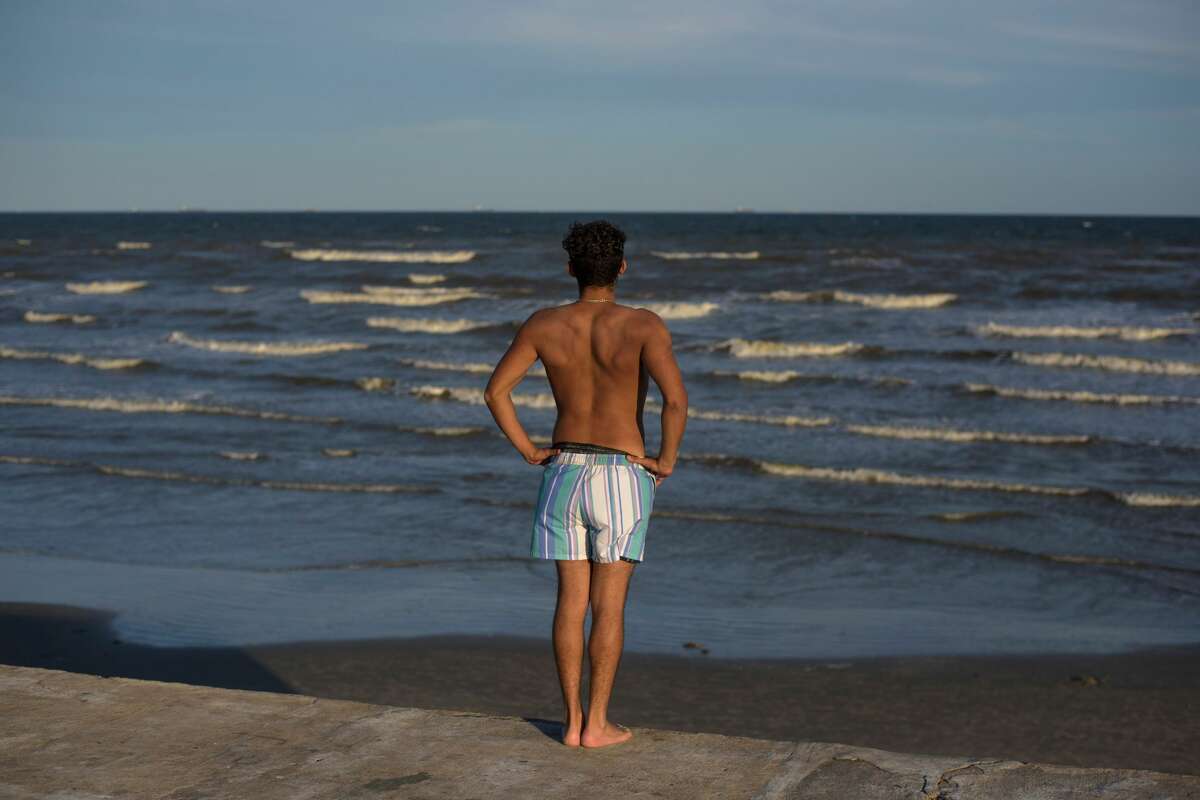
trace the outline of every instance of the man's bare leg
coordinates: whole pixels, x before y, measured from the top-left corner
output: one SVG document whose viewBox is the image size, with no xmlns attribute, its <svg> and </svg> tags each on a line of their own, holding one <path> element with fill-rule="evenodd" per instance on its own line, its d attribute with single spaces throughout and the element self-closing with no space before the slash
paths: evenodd
<svg viewBox="0 0 1200 800">
<path fill-rule="evenodd" d="M 618 561 L 610 564 L 592 563 L 590 594 L 592 614 L 592 626 L 588 644 L 591 667 L 590 678 L 590 696 L 587 721 L 580 740 L 582 745 L 588 747 L 600 747 L 620 743 L 631 738 L 632 732 L 607 720 L 608 706 L 623 646 L 623 619 L 629 581 L 635 565 L 631 562 Z"/>
<path fill-rule="evenodd" d="M 579 746 L 584 720 L 580 694 L 584 643 L 584 624 L 589 602 L 590 564 L 588 560 L 557 560 L 558 582 L 557 600 L 553 626 L 553 642 L 557 667 L 564 701 L 563 743 L 568 746 Z"/>
</svg>

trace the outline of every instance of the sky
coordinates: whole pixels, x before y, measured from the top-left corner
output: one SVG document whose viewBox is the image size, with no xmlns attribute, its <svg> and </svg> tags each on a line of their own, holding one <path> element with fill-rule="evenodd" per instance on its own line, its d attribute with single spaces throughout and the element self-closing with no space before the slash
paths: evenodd
<svg viewBox="0 0 1200 800">
<path fill-rule="evenodd" d="M 576 210 L 860 212 L 1153 214 L 1200 215 L 1200 4 L 1194 0 L 1004 0 L 839 0 L 800 2 L 677 0 L 629 2 L 358 2 L 0 0 L 0 210 L 216 210 Z"/>
</svg>

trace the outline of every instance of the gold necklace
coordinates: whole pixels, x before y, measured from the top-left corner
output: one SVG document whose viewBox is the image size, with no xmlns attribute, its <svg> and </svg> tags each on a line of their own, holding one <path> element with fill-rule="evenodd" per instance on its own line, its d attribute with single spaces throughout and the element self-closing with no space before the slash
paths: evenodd
<svg viewBox="0 0 1200 800">
<path fill-rule="evenodd" d="M 613 299 L 590 299 L 581 298 L 576 302 L 600 303 L 605 302 L 613 302 Z"/>
</svg>

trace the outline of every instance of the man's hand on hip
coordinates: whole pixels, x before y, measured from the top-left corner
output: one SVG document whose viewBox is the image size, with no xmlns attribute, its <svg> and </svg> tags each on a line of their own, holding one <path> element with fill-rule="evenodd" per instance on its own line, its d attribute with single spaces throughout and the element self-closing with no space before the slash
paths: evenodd
<svg viewBox="0 0 1200 800">
<path fill-rule="evenodd" d="M 658 458 L 642 457 L 627 455 L 627 459 L 631 462 L 642 466 L 652 473 L 655 477 L 655 482 L 656 488 L 668 477 L 673 473 L 673 464 L 669 465 Z"/>
</svg>

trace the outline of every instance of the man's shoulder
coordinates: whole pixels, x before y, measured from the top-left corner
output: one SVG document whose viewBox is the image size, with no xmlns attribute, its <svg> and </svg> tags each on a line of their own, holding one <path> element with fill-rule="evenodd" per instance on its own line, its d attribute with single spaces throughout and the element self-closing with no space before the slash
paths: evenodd
<svg viewBox="0 0 1200 800">
<path fill-rule="evenodd" d="M 667 326 L 659 314 L 647 308 L 628 306 L 620 306 L 628 315 L 629 320 L 640 327 L 648 334 L 667 331 Z"/>
</svg>

